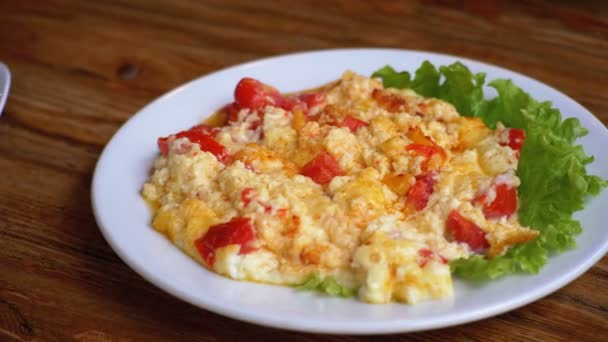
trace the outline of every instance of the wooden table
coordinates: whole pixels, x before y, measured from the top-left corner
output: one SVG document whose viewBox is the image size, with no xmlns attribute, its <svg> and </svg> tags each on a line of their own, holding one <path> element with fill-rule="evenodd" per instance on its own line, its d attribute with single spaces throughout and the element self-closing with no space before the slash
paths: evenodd
<svg viewBox="0 0 608 342">
<path fill-rule="evenodd" d="M 258 337 L 295 340 L 350 340 L 354 337 L 307 335 L 255 326 L 210 313 L 173 298 L 139 277 L 119 259 L 102 237 L 93 218 L 90 201 L 90 183 L 95 162 L 107 141 L 123 122 L 147 102 L 190 79 L 227 66 L 262 57 L 302 50 L 359 46 L 376 46 L 426 50 L 454 54 L 500 65 L 532 76 L 567 93 L 608 124 L 608 7 L 605 2 L 531 1 L 510 2 L 458 1 L 282 1 L 171 1 L 149 0 L 67 1 L 0 0 L 0 58 L 13 70 L 13 85 L 0 125 L 0 339 L 105 341 L 110 340 L 217 340 Z M 467 339 L 484 340 L 489 338 L 598 340 L 608 336 L 608 260 L 606 256 L 583 276 L 550 296 L 515 311 L 478 322 L 442 330 L 392 337 L 419 340 Z"/>
</svg>

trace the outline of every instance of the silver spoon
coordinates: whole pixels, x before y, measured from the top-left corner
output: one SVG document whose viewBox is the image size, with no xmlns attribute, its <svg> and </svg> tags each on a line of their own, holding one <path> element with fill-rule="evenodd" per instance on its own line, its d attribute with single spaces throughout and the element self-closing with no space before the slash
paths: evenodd
<svg viewBox="0 0 608 342">
<path fill-rule="evenodd" d="M 0 117 L 8 96 L 11 80 L 11 75 L 9 70 L 7 66 L 0 62 Z"/>
</svg>

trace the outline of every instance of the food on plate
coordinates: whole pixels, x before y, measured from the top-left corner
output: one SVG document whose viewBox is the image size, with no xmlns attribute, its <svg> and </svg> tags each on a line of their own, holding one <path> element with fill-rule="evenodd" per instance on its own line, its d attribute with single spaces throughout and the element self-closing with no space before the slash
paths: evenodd
<svg viewBox="0 0 608 342">
<path fill-rule="evenodd" d="M 504 268 L 512 253 L 544 242 L 539 236 L 539 230 L 530 228 L 520 220 L 521 201 L 518 197 L 521 181 L 518 168 L 529 134 L 526 129 L 505 127 L 499 120 L 489 123 L 471 115 L 480 108 L 469 105 L 478 95 L 473 82 L 473 95 L 461 100 L 444 96 L 428 65 L 424 64 L 413 81 L 388 67 L 375 73 L 382 81 L 346 71 L 339 80 L 314 90 L 284 95 L 273 87 L 251 78 L 244 78 L 236 85 L 233 102 L 212 117 L 209 121 L 158 139 L 159 154 L 150 177 L 141 193 L 154 210 L 152 225 L 182 250 L 210 270 L 233 279 L 292 286 L 343 296 L 355 295 L 368 303 L 413 302 L 453 297 L 451 264 L 465 273 L 471 268 L 468 259 L 485 275 L 499 261 Z M 600 179 L 588 178 L 588 182 L 595 182 L 598 191 L 602 184 Z"/>
</svg>

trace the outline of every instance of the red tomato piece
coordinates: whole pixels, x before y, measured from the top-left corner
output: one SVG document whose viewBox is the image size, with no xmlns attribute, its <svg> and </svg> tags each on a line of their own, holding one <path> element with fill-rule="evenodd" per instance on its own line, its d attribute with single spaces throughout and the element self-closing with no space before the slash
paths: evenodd
<svg viewBox="0 0 608 342">
<path fill-rule="evenodd" d="M 319 184 L 323 185 L 327 184 L 336 176 L 340 175 L 341 172 L 338 161 L 330 154 L 324 151 L 317 155 L 314 159 L 310 161 L 300 170 L 300 174 L 309 177 L 314 181 Z"/>
<path fill-rule="evenodd" d="M 253 199 L 253 198 L 255 195 L 255 191 L 253 188 L 249 188 L 249 187 L 243 190 L 241 194 L 241 199 L 244 204 L 245 207 L 249 205 Z"/>
<path fill-rule="evenodd" d="M 169 151 L 169 138 L 167 137 L 160 137 L 157 139 L 157 143 L 159 150 L 163 156 L 167 156 Z"/>
<path fill-rule="evenodd" d="M 503 183 L 501 184 L 493 185 L 488 191 L 477 198 L 474 202 L 482 205 L 484 214 L 486 218 L 497 218 L 512 215 L 517 209 L 518 200 L 517 195 L 517 188 L 508 186 L 509 185 Z M 495 193 L 494 199 L 490 202 L 488 202 L 488 193 L 493 190 Z"/>
<path fill-rule="evenodd" d="M 280 105 L 281 108 L 287 111 L 292 111 L 297 107 L 298 107 L 303 110 L 302 111 L 306 113 L 308 109 L 308 108 L 307 104 L 299 99 L 298 97 L 294 96 L 287 96 L 282 98 Z"/>
<path fill-rule="evenodd" d="M 238 114 L 241 109 L 250 109 L 253 111 L 257 111 L 269 105 L 276 106 L 280 106 L 283 104 L 284 100 L 279 91 L 272 87 L 252 78 L 244 78 L 236 85 L 234 96 L 236 101 L 227 107 L 229 122 L 233 122 L 238 121 Z M 258 113 L 260 119 L 252 123 L 250 128 L 254 130 L 262 124 L 263 118 L 263 113 Z"/>
<path fill-rule="evenodd" d="M 425 208 L 427 205 L 430 197 L 434 191 L 435 179 L 435 173 L 431 172 L 423 175 L 417 176 L 415 181 L 409 190 L 407 196 L 407 201 L 413 205 L 415 209 L 419 211 Z"/>
<path fill-rule="evenodd" d="M 447 264 L 448 260 L 442 256 L 438 254 L 427 248 L 423 248 L 418 251 L 419 258 L 418 263 L 420 267 L 425 267 L 428 262 L 433 259 L 438 259 L 441 263 L 446 264 Z"/>
<path fill-rule="evenodd" d="M 418 252 L 420 258 L 418 262 L 418 263 L 420 267 L 424 267 L 432 257 L 434 253 L 430 249 L 424 248 L 422 250 L 421 248 Z"/>
<path fill-rule="evenodd" d="M 285 96 L 281 99 L 280 103 L 280 107 L 287 111 L 293 111 L 298 106 L 305 114 L 310 109 L 323 103 L 325 97 L 324 93 L 307 93 L 291 96 Z"/>
<path fill-rule="evenodd" d="M 382 107 L 386 110 L 392 113 L 403 111 L 406 107 L 406 103 L 404 99 L 394 94 L 385 91 L 381 89 L 374 89 L 371 95 L 374 100 Z"/>
<path fill-rule="evenodd" d="M 227 105 L 225 109 L 227 111 L 228 115 L 228 121 L 230 122 L 234 122 L 238 121 L 238 115 L 240 111 L 240 109 L 236 103 L 234 102 L 232 103 Z"/>
<path fill-rule="evenodd" d="M 219 161 L 225 164 L 229 159 L 228 150 L 214 139 L 211 135 L 205 132 L 207 129 L 212 134 L 214 129 L 204 125 L 198 125 L 189 130 L 180 132 L 174 135 L 174 139 L 187 138 L 191 143 L 195 143 L 199 145 L 201 150 L 212 153 Z M 157 143 L 161 154 L 168 155 L 169 147 L 169 143 L 172 137 L 159 137 Z"/>
<path fill-rule="evenodd" d="M 347 115 L 343 120 L 342 125 L 344 127 L 348 127 L 353 133 L 357 131 L 359 129 L 363 127 L 365 127 L 369 125 L 368 123 L 362 120 L 355 118 L 351 115 Z"/>
<path fill-rule="evenodd" d="M 516 155 L 519 159 L 519 155 L 524 143 L 525 139 L 525 131 L 522 129 L 513 128 L 509 128 L 507 131 L 507 137 L 508 137 L 506 142 L 501 142 L 501 146 L 508 146 L 512 149 L 516 151 Z"/>
<path fill-rule="evenodd" d="M 198 239 L 194 242 L 197 249 L 201 257 L 209 266 L 213 267 L 215 260 L 215 253 L 217 249 L 230 245 L 235 244 L 240 246 L 239 254 L 246 254 L 257 250 L 250 245 L 255 239 L 255 234 L 250 218 L 236 217 L 227 222 L 211 226 L 204 236 Z"/>
<path fill-rule="evenodd" d="M 256 191 L 252 188 L 247 187 L 242 191 L 241 195 L 241 199 L 244 204 L 245 207 L 249 205 L 257 196 Z M 264 208 L 265 213 L 271 213 L 273 207 L 259 200 L 256 200 L 257 203 Z"/>
<path fill-rule="evenodd" d="M 261 126 L 263 123 L 263 117 L 260 112 L 260 114 L 257 114 L 261 117 L 260 118 L 259 120 L 252 121 L 250 127 L 251 130 L 254 130 Z M 262 130 L 260 133 L 260 139 L 263 139 L 264 137 L 264 133 Z"/>
<path fill-rule="evenodd" d="M 183 131 L 175 135 L 176 139 L 185 137 L 191 142 L 199 145 L 201 150 L 212 153 L 221 163 L 227 163 L 229 159 L 229 154 L 227 149 L 222 145 L 215 140 L 211 135 L 195 130 L 191 130 L 187 131 Z"/>
<path fill-rule="evenodd" d="M 460 215 L 457 210 L 452 210 L 447 219 L 446 226 L 455 241 L 468 244 L 470 249 L 476 252 L 480 252 L 490 247 L 490 246 L 485 236 L 486 234 L 481 228 L 474 223 Z"/>
<path fill-rule="evenodd" d="M 321 92 L 317 92 L 313 93 L 306 93 L 298 95 L 297 96 L 298 99 L 302 102 L 306 104 L 308 109 L 310 109 L 319 105 L 323 104 L 325 100 L 325 93 Z"/>
<path fill-rule="evenodd" d="M 275 105 L 279 103 L 282 97 L 280 93 L 274 88 L 259 81 L 252 78 L 244 78 L 240 80 L 235 89 L 234 98 L 235 96 L 235 102 L 239 108 L 249 108 L 253 110 L 257 110 L 269 105 Z"/>
<path fill-rule="evenodd" d="M 208 134 L 214 137 L 221 131 L 221 129 L 217 127 L 213 127 L 205 124 L 194 125 L 190 130 L 191 131 L 197 131 Z"/>
<path fill-rule="evenodd" d="M 518 129 L 513 128 L 509 129 L 509 145 L 512 149 L 517 150 L 521 150 L 523 146 L 523 144 L 525 140 L 525 131 L 522 129 Z"/>
</svg>

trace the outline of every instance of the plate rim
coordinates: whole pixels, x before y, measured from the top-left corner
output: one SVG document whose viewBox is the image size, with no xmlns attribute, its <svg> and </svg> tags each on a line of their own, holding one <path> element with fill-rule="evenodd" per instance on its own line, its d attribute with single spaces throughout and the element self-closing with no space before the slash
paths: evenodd
<svg viewBox="0 0 608 342">
<path fill-rule="evenodd" d="M 378 334 L 420 331 L 453 326 L 475 321 L 501 314 L 543 298 L 573 281 L 595 264 L 608 250 L 608 241 L 590 257 L 559 278 L 527 295 L 505 301 L 484 310 L 479 310 L 473 314 L 455 318 L 446 323 L 433 321 L 415 326 L 397 326 L 392 320 L 375 322 L 373 326 L 350 326 L 333 322 L 334 328 L 320 324 L 323 320 L 318 319 L 295 323 L 288 319 L 256 315 L 228 307 L 208 300 L 204 301 L 183 292 L 175 286 L 145 269 L 130 257 L 119 245 L 103 222 L 96 199 L 101 176 L 99 171 L 106 161 L 110 148 L 117 137 L 142 118 L 140 114 L 159 102 L 164 101 L 203 79 L 235 69 L 247 68 L 260 64 L 265 64 L 274 60 L 322 53 L 347 52 L 359 53 L 363 52 L 384 53 L 382 52 L 423 54 L 431 58 L 435 57 L 456 59 L 464 64 L 472 63 L 485 68 L 495 68 L 515 75 L 533 83 L 550 89 L 572 104 L 595 126 L 604 127 L 603 135 L 608 138 L 608 130 L 600 120 L 582 105 L 561 91 L 547 84 L 528 76 L 501 66 L 461 56 L 420 50 L 388 48 L 361 48 L 322 49 L 302 51 L 265 57 L 226 67 L 216 71 L 198 76 L 168 91 L 149 102 L 138 110 L 125 122 L 118 129 L 108 141 L 98 159 L 95 166 L 91 184 L 91 198 L 93 213 L 100 231 L 114 252 L 134 271 L 148 282 L 173 296 L 198 307 L 227 317 L 263 326 L 313 333 L 342 334 Z"/>
<path fill-rule="evenodd" d="M 1 117 L 5 105 L 8 100 L 8 97 L 10 92 L 10 88 L 12 76 L 10 70 L 7 65 L 1 62 L 0 63 L 0 75 L 4 74 L 5 78 L 4 77 L 5 82 L 3 87 L 0 88 L 0 115 Z"/>
</svg>

